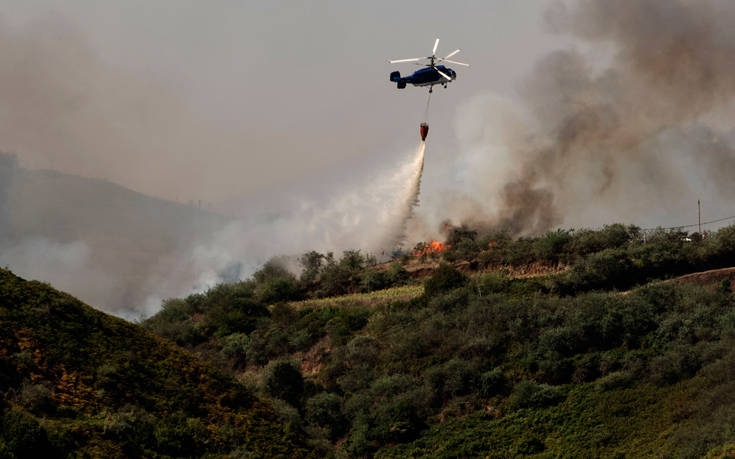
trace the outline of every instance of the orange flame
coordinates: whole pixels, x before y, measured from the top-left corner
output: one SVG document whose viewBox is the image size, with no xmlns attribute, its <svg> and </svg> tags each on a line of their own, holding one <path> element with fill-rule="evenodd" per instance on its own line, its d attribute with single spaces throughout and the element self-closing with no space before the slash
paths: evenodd
<svg viewBox="0 0 735 459">
<path fill-rule="evenodd" d="M 419 257 L 423 255 L 427 255 L 438 254 L 446 251 L 446 246 L 440 242 L 432 240 L 424 245 L 424 247 L 420 249 L 417 249 L 412 252 L 412 256 Z"/>
</svg>

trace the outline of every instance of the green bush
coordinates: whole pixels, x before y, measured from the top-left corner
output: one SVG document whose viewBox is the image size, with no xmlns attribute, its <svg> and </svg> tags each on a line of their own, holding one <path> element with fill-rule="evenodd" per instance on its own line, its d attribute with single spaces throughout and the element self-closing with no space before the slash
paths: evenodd
<svg viewBox="0 0 735 459">
<path fill-rule="evenodd" d="M 156 450 L 164 454 L 174 457 L 185 457 L 200 456 L 206 451 L 205 446 L 209 434 L 203 422 L 197 418 L 190 418 L 181 412 L 176 412 L 157 423 L 154 431 L 154 435 L 156 443 Z"/>
<path fill-rule="evenodd" d="M 299 406 L 302 393 L 304 389 L 304 382 L 300 369 L 296 363 L 288 360 L 276 360 L 269 363 L 263 372 L 261 377 L 263 390 L 270 396 L 284 400 L 294 406 Z"/>
<path fill-rule="evenodd" d="M 227 304 L 222 306 L 220 311 L 208 314 L 209 319 L 208 324 L 216 329 L 217 334 L 223 336 L 235 333 L 250 333 L 257 328 L 258 320 L 269 315 L 268 309 L 261 303 L 249 298 L 233 298 L 228 300 Z"/>
<path fill-rule="evenodd" d="M 326 263 L 322 269 L 319 278 L 319 286 L 315 294 L 320 297 L 333 296 L 338 296 L 357 292 L 360 288 L 362 277 L 373 270 L 365 272 L 366 258 L 361 254 L 359 250 L 349 250 L 344 252 L 342 257 L 338 262 L 328 255 L 325 259 Z"/>
<path fill-rule="evenodd" d="M 475 280 L 478 292 L 481 295 L 485 295 L 507 291 L 508 288 L 511 282 L 509 277 L 505 273 L 496 271 L 480 274 Z"/>
<path fill-rule="evenodd" d="M 12 409 L 4 412 L 0 418 L 0 439 L 4 444 L 4 449 L 12 454 L 10 457 L 26 457 L 30 458 L 39 457 L 49 457 L 53 456 L 49 442 L 47 433 L 31 415 L 19 410 Z"/>
<path fill-rule="evenodd" d="M 410 279 L 410 275 L 400 262 L 393 262 L 388 273 L 388 281 L 391 286 L 396 286 L 405 285 Z"/>
<path fill-rule="evenodd" d="M 481 374 L 479 383 L 480 389 L 480 395 L 483 397 L 488 398 L 505 393 L 507 389 L 507 381 L 502 371 L 498 368 Z"/>
<path fill-rule="evenodd" d="M 464 286 L 467 281 L 467 277 L 450 264 L 442 262 L 432 275 L 424 283 L 424 295 L 428 298 L 433 297 L 445 292 Z"/>
<path fill-rule="evenodd" d="M 236 360 L 240 366 L 246 362 L 247 351 L 250 341 L 250 339 L 246 333 L 234 333 L 223 337 L 220 341 L 222 347 L 222 351 L 226 357 Z"/>
<path fill-rule="evenodd" d="M 467 394 L 476 390 L 479 384 L 479 375 L 475 366 L 469 362 L 458 359 L 453 359 L 440 366 L 434 367 L 426 371 L 425 375 L 425 379 L 432 393 L 432 398 L 440 404 L 454 397 Z"/>
<path fill-rule="evenodd" d="M 597 380 L 596 384 L 599 389 L 603 391 L 607 391 L 619 388 L 628 387 L 633 381 L 633 375 L 628 371 L 624 370 L 620 370 L 608 374 Z"/>
<path fill-rule="evenodd" d="M 344 432 L 344 418 L 342 414 L 342 398 L 335 394 L 326 392 L 322 392 L 308 399 L 305 404 L 305 417 L 308 422 L 327 429 L 329 438 L 333 441 Z"/>
<path fill-rule="evenodd" d="M 370 292 L 387 288 L 390 284 L 389 274 L 383 271 L 371 270 L 367 270 L 362 276 L 360 283 L 360 292 Z"/>
<path fill-rule="evenodd" d="M 459 260 L 466 260 L 474 258 L 479 251 L 480 248 L 477 243 L 478 232 L 465 226 L 451 228 L 445 244 L 448 249 L 444 253 L 444 259 L 451 262 Z"/>
<path fill-rule="evenodd" d="M 575 331 L 567 327 L 556 327 L 547 329 L 540 334 L 539 339 L 538 349 L 540 354 L 555 357 L 567 357 L 576 353 L 579 347 L 580 338 Z"/>
<path fill-rule="evenodd" d="M 311 251 L 306 253 L 299 258 L 299 262 L 303 269 L 300 277 L 300 281 L 307 284 L 315 281 L 320 273 L 324 262 L 325 256 L 315 251 Z"/>
<path fill-rule="evenodd" d="M 252 277 L 256 284 L 265 284 L 267 281 L 277 279 L 286 279 L 294 277 L 285 267 L 287 262 L 283 258 L 275 257 L 267 261 L 262 268 L 254 273 Z"/>
<path fill-rule="evenodd" d="M 562 391 L 557 388 L 543 384 L 537 384 L 531 381 L 525 380 L 515 385 L 510 400 L 510 405 L 512 409 L 530 408 L 542 408 L 547 406 L 554 405 L 562 401 L 565 397 Z"/>
<path fill-rule="evenodd" d="M 292 301 L 300 299 L 300 292 L 295 280 L 292 276 L 284 277 L 270 278 L 264 281 L 256 290 L 259 301 L 268 304 L 281 302 Z"/>
<path fill-rule="evenodd" d="M 553 264 L 555 264 L 559 262 L 572 238 L 570 232 L 565 230 L 559 229 L 559 230 L 547 232 L 533 242 L 533 249 L 534 261 L 538 261 Z"/>
<path fill-rule="evenodd" d="M 409 397 L 405 396 L 398 396 L 378 407 L 375 417 L 375 425 L 370 434 L 381 442 L 404 442 L 415 438 L 424 427 L 424 423 L 418 414 L 418 410 Z"/>
<path fill-rule="evenodd" d="M 650 364 L 651 378 L 655 381 L 662 384 L 672 384 L 682 379 L 693 376 L 700 367 L 701 363 L 698 355 L 690 347 L 679 346 L 652 360 Z"/>
<path fill-rule="evenodd" d="M 380 344 L 378 340 L 368 335 L 360 335 L 353 338 L 347 345 L 347 359 L 352 366 L 366 365 L 371 366 L 375 365 L 380 349 Z"/>
</svg>

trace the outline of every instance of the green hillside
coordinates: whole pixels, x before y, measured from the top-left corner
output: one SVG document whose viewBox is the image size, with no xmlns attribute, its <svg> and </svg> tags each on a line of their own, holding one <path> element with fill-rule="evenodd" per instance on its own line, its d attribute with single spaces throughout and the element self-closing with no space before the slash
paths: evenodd
<svg viewBox="0 0 735 459">
<path fill-rule="evenodd" d="M 420 287 L 395 287 L 414 283 L 405 270 L 413 261 L 396 262 L 387 270 L 357 252 L 346 252 L 341 259 L 312 253 L 301 258 L 305 269 L 299 279 L 271 262 L 246 282 L 217 287 L 205 293 L 167 301 L 162 311 L 142 324 L 155 333 L 172 340 L 243 380 L 271 400 L 280 417 L 297 432 L 302 432 L 321 455 L 357 457 L 512 457 L 517 456 L 564 457 L 719 457 L 733 451 L 735 437 L 735 300 L 731 286 L 732 268 L 679 278 L 683 274 L 735 265 L 735 227 L 728 227 L 704 238 L 675 231 L 642 232 L 633 226 L 613 225 L 598 231 L 555 231 L 535 238 L 513 239 L 501 234 L 483 234 L 463 228 L 454 229 L 447 251 L 428 256 L 441 262 Z M 536 275 L 512 275 L 525 265 L 533 265 Z"/>
<path fill-rule="evenodd" d="M 192 457 L 233 455 L 233 457 L 304 456 L 308 453 L 300 444 L 300 434 L 281 423 L 271 408 L 248 389 L 169 342 L 154 336 L 140 327 L 97 311 L 43 283 L 26 281 L 5 270 L 0 270 L 0 457 Z"/>
<path fill-rule="evenodd" d="M 247 281 L 217 286 L 203 293 L 166 301 L 160 312 L 138 326 L 106 315 L 43 283 L 26 281 L 0 270 L 0 457 L 295 457 L 304 456 L 333 457 L 732 457 L 735 447 L 735 298 L 731 283 L 735 270 L 735 226 L 703 237 L 669 230 L 644 233 L 634 227 L 612 225 L 597 231 L 556 231 L 533 238 L 512 239 L 501 233 L 482 233 L 458 227 L 451 231 L 444 252 L 401 257 L 385 266 L 357 251 L 346 251 L 341 258 L 310 252 L 302 257 L 303 272 L 297 278 L 273 259 Z"/>
</svg>

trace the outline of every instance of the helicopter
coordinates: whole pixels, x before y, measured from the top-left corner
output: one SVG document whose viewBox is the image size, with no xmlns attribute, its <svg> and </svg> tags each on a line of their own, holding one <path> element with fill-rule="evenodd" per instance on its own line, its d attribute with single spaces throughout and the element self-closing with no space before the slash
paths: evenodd
<svg viewBox="0 0 735 459">
<path fill-rule="evenodd" d="M 461 51 L 458 48 L 443 58 L 437 57 L 436 53 L 440 39 L 437 37 L 432 51 L 432 55 L 424 58 L 410 58 L 406 59 L 390 60 L 389 64 L 414 62 L 417 65 L 424 65 L 425 68 L 418 70 L 409 76 L 401 77 L 400 72 L 396 70 L 390 74 L 389 80 L 396 83 L 398 89 L 403 89 L 409 83 L 415 86 L 429 86 L 429 93 L 433 92 L 433 86 L 439 84 L 446 88 L 448 83 L 456 79 L 456 72 L 450 68 L 443 65 L 435 65 L 444 62 L 469 67 L 469 64 L 463 63 L 448 59 Z M 416 62 L 427 59 L 428 64 L 420 64 Z"/>
</svg>

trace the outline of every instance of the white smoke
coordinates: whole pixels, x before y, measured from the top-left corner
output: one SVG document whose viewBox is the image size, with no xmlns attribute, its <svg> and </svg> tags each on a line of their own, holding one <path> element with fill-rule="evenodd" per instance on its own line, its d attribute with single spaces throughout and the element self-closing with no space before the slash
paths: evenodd
<svg viewBox="0 0 735 459">
<path fill-rule="evenodd" d="M 110 291 L 117 280 L 96 269 L 91 260 L 92 250 L 82 241 L 77 241 L 66 243 L 52 241 L 45 238 L 32 237 L 23 240 L 16 244 L 4 247 L 0 251 L 0 266 L 8 266 L 19 276 L 38 280 L 52 284 L 56 288 L 71 292 L 85 292 L 86 296 L 97 298 L 103 297 L 105 293 Z"/>
<path fill-rule="evenodd" d="M 403 163 L 394 173 L 370 178 L 364 185 L 340 194 L 325 205 L 315 201 L 303 200 L 294 212 L 266 220 L 259 218 L 243 218 L 232 222 L 213 235 L 210 240 L 191 249 L 187 261 L 187 270 L 195 276 L 182 284 L 174 294 L 178 296 L 205 290 L 219 283 L 247 278 L 267 260 L 280 255 L 298 256 L 309 250 L 315 250 L 323 253 L 359 249 L 380 259 L 385 259 L 405 242 L 406 224 L 418 202 L 425 150 L 425 143 L 421 141 L 414 154 L 405 158 Z M 150 296 L 139 310 L 145 315 L 155 312 L 163 299 L 173 293 L 170 285 L 165 289 L 166 294 L 157 293 Z M 298 269 L 297 264 L 292 264 L 291 269 Z"/>
</svg>

